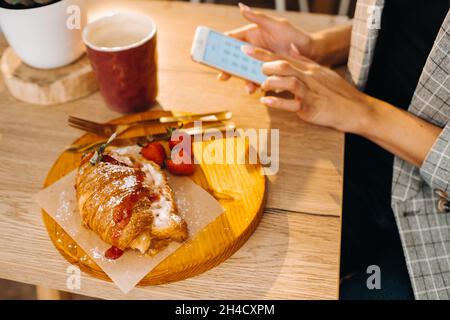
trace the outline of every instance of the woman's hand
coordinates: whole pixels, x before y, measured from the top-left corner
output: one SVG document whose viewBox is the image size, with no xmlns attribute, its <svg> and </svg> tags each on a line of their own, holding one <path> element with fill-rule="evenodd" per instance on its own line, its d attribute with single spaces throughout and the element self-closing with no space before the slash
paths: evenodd
<svg viewBox="0 0 450 320">
<path fill-rule="evenodd" d="M 288 59 L 282 59 L 264 50 L 250 47 L 243 47 L 243 51 L 253 57 L 267 62 L 263 64 L 263 72 L 269 76 L 262 85 L 262 89 L 268 91 L 289 91 L 294 95 L 294 99 L 284 99 L 272 96 L 261 97 L 261 102 L 268 106 L 295 112 L 300 119 L 313 124 L 330 127 L 344 132 L 348 132 L 360 135 L 370 140 L 399 157 L 416 166 L 421 166 L 431 147 L 441 132 L 441 128 L 399 108 L 394 107 L 388 103 L 369 96 L 359 91 L 333 71 L 306 58 L 293 61 Z"/>
<path fill-rule="evenodd" d="M 295 59 L 306 57 L 321 64 L 330 65 L 336 65 L 343 64 L 347 60 L 349 51 L 351 34 L 351 24 L 348 23 L 342 24 L 310 34 L 293 25 L 285 19 L 273 17 L 265 14 L 253 11 L 247 6 L 239 3 L 241 13 L 245 19 L 253 23 L 242 28 L 230 31 L 225 34 L 249 43 L 256 47 L 264 48 L 276 54 Z M 247 89 L 248 93 L 253 93 L 258 86 L 247 81 Z M 219 80 L 227 80 L 231 76 L 223 72 L 218 75 Z"/>
<path fill-rule="evenodd" d="M 287 91 L 294 95 L 294 99 L 285 99 L 273 96 L 262 97 L 261 102 L 267 106 L 295 112 L 304 121 L 315 124 L 334 128 L 346 132 L 358 133 L 365 123 L 371 110 L 366 95 L 362 93 L 329 68 L 320 65 L 304 57 L 300 57 L 296 60 L 282 59 L 271 53 L 262 49 L 245 46 L 242 50 L 247 54 L 259 60 L 266 61 L 263 65 L 263 71 L 268 77 L 261 87 L 265 91 L 272 91 L 276 92 Z"/>
<path fill-rule="evenodd" d="M 314 49 L 312 37 L 307 33 L 293 25 L 285 19 L 277 18 L 261 13 L 253 11 L 249 7 L 239 3 L 242 16 L 252 24 L 227 32 L 227 35 L 249 43 L 257 47 L 264 48 L 280 55 L 296 58 L 302 55 L 310 58 L 314 58 Z M 249 83 L 247 85 L 248 92 L 251 93 L 255 91 L 257 87 L 255 84 Z M 218 78 L 221 80 L 227 80 L 231 76 L 225 73 L 220 73 Z"/>
<path fill-rule="evenodd" d="M 239 5 L 242 16 L 252 24 L 225 33 L 228 35 L 249 43 L 257 47 L 263 48 L 283 56 L 291 56 L 295 57 L 299 54 L 303 55 L 312 59 L 314 58 L 314 48 L 313 39 L 311 35 L 293 25 L 286 19 L 271 16 L 255 11 L 240 2 Z M 293 50 L 291 44 L 294 44 L 297 49 Z"/>
</svg>

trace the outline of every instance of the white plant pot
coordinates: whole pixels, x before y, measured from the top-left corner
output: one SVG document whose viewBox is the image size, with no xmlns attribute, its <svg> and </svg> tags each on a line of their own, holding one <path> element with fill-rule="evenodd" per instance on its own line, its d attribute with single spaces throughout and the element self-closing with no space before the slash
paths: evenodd
<svg viewBox="0 0 450 320">
<path fill-rule="evenodd" d="M 87 21 L 87 16 L 85 4 L 85 0 L 64 0 L 42 7 L 27 9 L 10 9 L 0 8 L 0 25 L 8 42 L 23 62 L 33 67 L 43 69 L 49 69 L 61 67 L 69 64 L 79 58 L 83 53 L 85 49 L 81 36 L 82 30 Z M 77 13 L 77 8 L 81 9 Z"/>
</svg>

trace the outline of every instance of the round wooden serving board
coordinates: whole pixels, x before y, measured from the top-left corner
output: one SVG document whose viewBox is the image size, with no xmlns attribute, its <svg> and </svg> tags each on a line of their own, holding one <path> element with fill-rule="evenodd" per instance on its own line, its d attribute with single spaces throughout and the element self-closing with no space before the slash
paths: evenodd
<svg viewBox="0 0 450 320">
<path fill-rule="evenodd" d="M 18 99 L 32 104 L 41 105 L 53 105 L 60 104 L 75 100 L 86 96 L 98 90 L 97 84 L 93 70 L 86 55 L 85 55 L 70 65 L 55 69 L 46 70 L 33 68 L 24 63 L 9 46 L 2 55 L 1 64 L 1 69 L 5 83 L 11 95 Z"/>
<path fill-rule="evenodd" d="M 197 166 L 197 170 L 191 179 L 210 193 L 219 201 L 225 210 L 223 214 L 192 239 L 163 261 L 142 280 L 138 285 L 154 285 L 177 281 L 200 274 L 216 266 L 228 258 L 244 244 L 256 228 L 261 218 L 264 206 L 265 194 L 265 176 L 261 174 L 261 165 L 235 164 L 210 165 L 202 164 Z M 102 279 L 109 280 L 107 276 L 44 210 L 43 217 L 47 230 L 54 245 L 69 262 L 77 265 L 84 271 L 91 275 Z M 55 163 L 50 170 L 44 186 L 47 187 L 76 168 L 80 161 L 82 155 L 64 152 Z M 151 119 L 172 114 L 164 111 L 153 111 L 139 114 L 126 116 L 111 122 L 131 122 L 140 119 Z M 134 136 L 159 132 L 161 128 L 149 129 L 137 128 L 129 132 L 126 136 Z M 78 139 L 75 143 L 89 143 L 99 139 L 95 135 L 87 134 Z M 194 154 L 198 148 L 204 148 L 208 142 L 194 144 Z"/>
</svg>

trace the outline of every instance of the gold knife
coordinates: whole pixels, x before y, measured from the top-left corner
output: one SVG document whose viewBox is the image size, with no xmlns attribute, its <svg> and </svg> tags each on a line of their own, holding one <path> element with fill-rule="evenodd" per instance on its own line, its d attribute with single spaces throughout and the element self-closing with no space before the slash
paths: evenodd
<svg viewBox="0 0 450 320">
<path fill-rule="evenodd" d="M 127 146 L 135 144 L 145 144 L 152 141 L 164 140 L 168 137 L 166 133 L 160 134 L 132 137 L 130 138 L 117 138 L 112 141 L 109 145 L 118 147 Z M 202 134 L 206 131 L 211 130 L 218 130 L 222 132 L 227 130 L 231 130 L 236 128 L 234 123 L 230 122 L 230 123 L 215 124 L 203 125 L 201 126 L 183 129 L 178 129 L 178 131 L 193 136 L 200 134 Z M 75 144 L 70 146 L 65 149 L 65 151 L 77 153 L 82 153 L 106 143 L 109 139 L 103 139 L 97 141 L 93 143 L 83 144 Z"/>
<path fill-rule="evenodd" d="M 155 122 L 164 123 L 186 122 L 201 121 L 209 122 L 220 121 L 230 120 L 232 117 L 232 112 L 228 111 L 224 111 L 226 112 L 212 113 L 200 114 L 196 114 L 184 116 L 177 116 L 163 117 L 154 120 Z M 150 123 L 151 120 L 143 120 L 136 123 Z"/>
</svg>

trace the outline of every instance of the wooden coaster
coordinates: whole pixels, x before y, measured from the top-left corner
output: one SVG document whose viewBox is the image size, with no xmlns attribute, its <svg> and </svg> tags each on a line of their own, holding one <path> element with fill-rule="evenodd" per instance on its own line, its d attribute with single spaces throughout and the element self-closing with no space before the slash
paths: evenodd
<svg viewBox="0 0 450 320">
<path fill-rule="evenodd" d="M 73 63 L 64 67 L 50 70 L 36 69 L 23 63 L 10 46 L 5 51 L 1 60 L 1 71 L 3 75 L 5 83 L 9 91 L 15 98 L 32 104 L 43 105 L 52 105 L 64 103 L 84 97 L 98 90 L 98 88 L 93 71 L 90 65 L 88 58 L 84 56 Z"/>
</svg>

